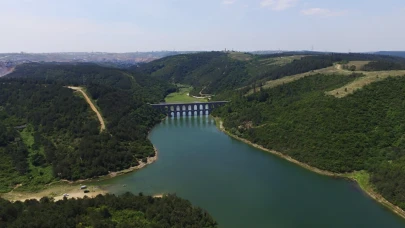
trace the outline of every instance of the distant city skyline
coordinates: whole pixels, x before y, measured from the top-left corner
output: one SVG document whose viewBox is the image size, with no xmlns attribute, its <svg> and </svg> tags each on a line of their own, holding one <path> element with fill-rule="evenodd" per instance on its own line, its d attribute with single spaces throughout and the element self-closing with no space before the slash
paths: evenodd
<svg viewBox="0 0 405 228">
<path fill-rule="evenodd" d="M 405 2 L 400 0 L 379 1 L 375 0 L 337 1 L 305 0 L 207 0 L 203 1 L 191 0 L 72 0 L 68 1 L 54 0 L 0 0 L 0 27 L 2 31 L 0 38 L 0 53 L 20 52 L 33 53 L 78 52 L 108 52 L 121 53 L 125 52 L 172 51 L 197 51 L 226 50 L 244 51 L 277 50 L 292 51 L 307 50 L 335 52 L 370 52 L 383 50 L 392 51 L 405 50 L 405 32 L 402 28 L 405 23 Z"/>
</svg>

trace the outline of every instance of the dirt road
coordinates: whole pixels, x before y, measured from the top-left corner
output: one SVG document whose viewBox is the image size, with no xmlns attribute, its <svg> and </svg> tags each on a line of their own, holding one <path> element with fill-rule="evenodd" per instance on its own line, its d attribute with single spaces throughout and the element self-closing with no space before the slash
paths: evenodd
<svg viewBox="0 0 405 228">
<path fill-rule="evenodd" d="M 104 131 L 106 129 L 104 119 L 103 120 L 102 116 L 93 103 L 87 95 L 83 90 L 84 89 L 80 87 L 68 86 L 68 88 L 69 88 L 76 91 L 81 92 L 85 98 L 86 102 L 90 105 L 91 108 L 96 114 L 100 123 L 100 132 Z"/>
</svg>

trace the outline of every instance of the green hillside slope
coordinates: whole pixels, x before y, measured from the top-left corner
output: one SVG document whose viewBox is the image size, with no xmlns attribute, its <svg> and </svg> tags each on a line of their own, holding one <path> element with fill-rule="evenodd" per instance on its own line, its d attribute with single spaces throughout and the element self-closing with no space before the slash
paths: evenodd
<svg viewBox="0 0 405 228">
<path fill-rule="evenodd" d="M 405 107 L 404 102 L 405 78 L 401 77 L 388 79 L 370 84 L 348 96 L 339 98 L 324 93 L 330 91 L 356 79 L 359 75 L 346 76 L 318 74 L 306 77 L 293 82 L 268 89 L 246 96 L 234 93 L 229 104 L 214 111 L 214 115 L 223 118 L 225 127 L 233 134 L 245 138 L 266 148 L 278 151 L 297 160 L 321 169 L 339 173 L 344 173 L 362 170 L 367 170 L 371 175 L 371 181 L 377 191 L 390 201 L 405 209 L 405 173 L 403 167 L 405 167 L 405 146 L 404 142 L 405 130 Z"/>
<path fill-rule="evenodd" d="M 133 69 L 133 71 L 139 72 L 150 75 L 155 78 L 159 78 L 172 83 L 177 83 L 190 85 L 195 88 L 190 94 L 199 96 L 201 92 L 205 94 L 217 94 L 223 91 L 236 89 L 242 87 L 253 85 L 259 85 L 268 80 L 273 80 L 285 77 L 328 67 L 338 62 L 359 61 L 391 61 L 397 64 L 405 62 L 405 59 L 397 57 L 373 55 L 361 54 L 319 54 L 304 55 L 301 53 L 288 53 L 268 55 L 256 55 L 232 52 L 228 53 L 222 52 L 205 52 L 200 53 L 172 56 L 160 59 Z"/>
<path fill-rule="evenodd" d="M 175 88 L 170 85 L 157 79 L 141 75 L 137 75 L 115 69 L 105 68 L 91 64 L 27 64 L 17 67 L 15 72 L 0 80 L 0 146 L 0 176 L 1 180 L 0 191 L 6 192 L 21 184 L 21 189 L 32 189 L 56 179 L 65 179 L 74 180 L 88 178 L 107 174 L 111 171 L 116 171 L 138 165 L 139 161 L 155 155 L 153 147 L 147 138 L 148 131 L 163 117 L 145 102 L 158 102 Z M 87 89 L 88 93 L 100 110 L 107 125 L 107 131 L 100 132 L 100 126 L 95 114 L 83 98 L 70 89 L 65 87 L 71 85 L 79 85 Z"/>
</svg>

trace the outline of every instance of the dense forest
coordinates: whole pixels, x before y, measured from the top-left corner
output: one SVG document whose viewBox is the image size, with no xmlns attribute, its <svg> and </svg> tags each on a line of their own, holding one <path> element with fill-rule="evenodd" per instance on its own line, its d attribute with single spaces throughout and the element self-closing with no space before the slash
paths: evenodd
<svg viewBox="0 0 405 228">
<path fill-rule="evenodd" d="M 362 70 L 367 71 L 379 71 L 396 70 L 405 70 L 405 61 L 403 62 L 384 61 L 372 61 L 364 66 Z"/>
<path fill-rule="evenodd" d="M 19 228 L 43 228 L 66 227 L 66 228 L 85 227 L 149 228 L 212 228 L 217 227 L 217 224 L 207 212 L 199 208 L 193 207 L 190 202 L 179 198 L 173 195 L 166 196 L 162 198 L 154 198 L 150 196 L 144 196 L 141 194 L 137 196 L 127 193 L 120 196 L 108 195 L 104 196 L 100 195 L 94 198 L 74 199 L 65 199 L 54 203 L 53 199 L 43 198 L 39 201 L 35 200 L 28 200 L 24 202 L 16 202 L 12 203 L 6 200 L 0 199 L 0 227 Z"/>
<path fill-rule="evenodd" d="M 163 80 L 156 78 L 152 78 L 147 75 L 137 72 L 131 72 L 119 69 L 103 67 L 90 63 L 31 63 L 18 66 L 14 72 L 6 77 L 11 78 L 28 79 L 32 81 L 38 81 L 42 83 L 48 83 L 64 85 L 81 85 L 87 87 L 94 85 L 101 86 L 105 86 L 113 89 L 117 89 L 131 92 L 136 96 L 147 102 L 154 102 L 158 100 L 163 100 L 166 95 L 172 92 L 176 89 L 174 86 Z"/>
<path fill-rule="evenodd" d="M 305 53 L 287 53 L 264 55 L 254 55 L 241 53 L 242 58 L 233 58 L 239 53 L 211 52 L 204 52 L 202 53 L 188 54 L 166 57 L 132 69 L 135 72 L 148 74 L 155 78 L 159 78 L 174 83 L 178 83 L 192 85 L 195 89 L 190 93 L 197 96 L 202 89 L 205 94 L 217 94 L 227 90 L 231 90 L 253 84 L 259 84 L 264 81 L 282 78 L 283 77 L 307 72 L 331 66 L 336 62 L 360 60 L 369 61 L 388 61 L 398 63 L 405 63 L 405 59 L 397 57 L 368 54 L 358 54 L 354 53 L 348 54 L 324 53 L 319 53 L 311 55 L 305 55 Z M 291 58 L 291 61 L 282 61 Z"/>
<path fill-rule="evenodd" d="M 405 167 L 405 121 L 404 117 L 405 109 L 405 78 L 392 78 L 369 85 L 351 95 L 339 99 L 324 93 L 343 86 L 360 75 L 345 76 L 331 75 L 314 75 L 294 82 L 246 96 L 237 92 L 225 94 L 233 101 L 214 111 L 213 115 L 223 118 L 225 127 L 232 133 L 268 148 L 281 152 L 309 165 L 322 169 L 340 173 L 344 173 L 359 170 L 367 170 L 371 175 L 371 180 L 381 194 L 395 204 L 405 209 L 405 173 L 403 167 Z"/>
<path fill-rule="evenodd" d="M 155 156 L 153 146 L 147 138 L 148 131 L 161 120 L 162 115 L 148 105 L 147 102 L 158 102 L 175 88 L 169 84 L 147 76 L 131 74 L 127 72 L 98 66 L 93 64 L 35 64 L 20 65 L 15 72 L 0 80 L 0 143 L 1 168 L 0 175 L 0 192 L 7 192 L 18 184 L 23 184 L 23 188 L 33 188 L 38 185 L 50 182 L 55 178 L 74 180 L 104 175 L 111 171 L 116 171 L 138 165 L 141 160 L 145 161 L 147 157 Z M 83 97 L 64 86 L 68 85 L 77 85 L 84 86 L 100 110 L 106 122 L 107 130 L 99 133 L 99 123 Z"/>
</svg>

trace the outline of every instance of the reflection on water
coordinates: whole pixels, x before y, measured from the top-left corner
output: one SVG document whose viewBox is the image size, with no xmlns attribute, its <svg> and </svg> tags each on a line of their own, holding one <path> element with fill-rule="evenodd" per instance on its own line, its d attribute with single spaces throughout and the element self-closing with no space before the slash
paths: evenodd
<svg viewBox="0 0 405 228">
<path fill-rule="evenodd" d="M 212 118 L 206 115 L 202 116 L 185 116 L 181 117 L 177 116 L 178 117 L 169 117 L 164 120 L 163 120 L 161 125 L 168 125 L 181 128 L 184 127 L 210 127 L 215 126 L 215 120 Z"/>
</svg>

